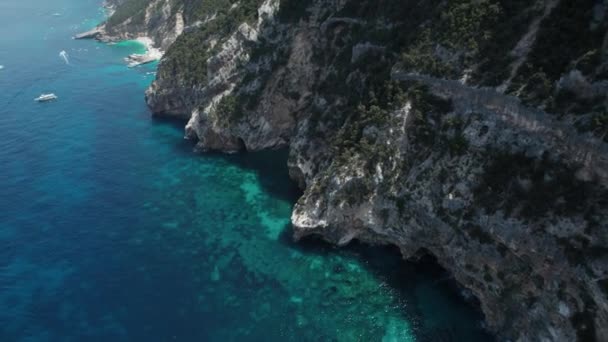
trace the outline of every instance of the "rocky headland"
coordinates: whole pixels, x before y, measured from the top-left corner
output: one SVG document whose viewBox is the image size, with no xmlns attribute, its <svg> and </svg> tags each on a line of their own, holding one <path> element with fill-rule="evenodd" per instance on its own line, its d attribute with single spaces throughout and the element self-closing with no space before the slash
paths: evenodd
<svg viewBox="0 0 608 342">
<path fill-rule="evenodd" d="M 72 38 L 77 39 L 95 39 L 107 43 L 112 43 L 127 40 L 135 40 L 145 46 L 146 52 L 142 54 L 133 54 L 124 59 L 130 67 L 150 63 L 161 59 L 165 51 L 183 31 L 183 19 L 180 12 L 173 12 L 172 1 L 105 0 L 103 6 L 108 13 L 109 19 L 100 25 L 88 31 L 77 34 Z M 136 8 L 146 5 L 138 14 L 129 12 Z"/>
<path fill-rule="evenodd" d="M 107 41 L 148 37 L 164 52 L 155 81 L 146 92 L 146 101 L 155 115 L 177 117 L 186 121 L 185 134 L 199 150 L 229 152 L 289 148 L 289 173 L 305 192 L 293 209 L 292 221 L 296 240 L 312 234 L 342 246 L 354 240 L 374 244 L 397 245 L 406 259 L 429 253 L 478 299 L 489 327 L 503 341 L 608 341 L 608 43 L 608 2 L 599 0 L 476 1 L 246 0 L 236 1 L 130 0 L 108 3 L 117 9 L 107 22 L 85 36 Z"/>
</svg>

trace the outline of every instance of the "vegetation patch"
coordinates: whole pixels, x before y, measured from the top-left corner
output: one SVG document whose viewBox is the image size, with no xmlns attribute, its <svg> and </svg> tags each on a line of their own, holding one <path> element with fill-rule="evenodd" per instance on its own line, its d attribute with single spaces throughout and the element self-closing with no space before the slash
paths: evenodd
<svg viewBox="0 0 608 342">
<path fill-rule="evenodd" d="M 368 198 L 373 189 L 367 178 L 354 178 L 347 182 L 342 188 L 338 197 L 343 200 L 349 205 L 352 206 L 357 204 Z"/>
<path fill-rule="evenodd" d="M 608 111 L 602 109 L 602 110 L 594 112 L 583 122 L 579 123 L 578 127 L 579 131 L 586 132 L 590 132 L 597 137 L 608 143 Z"/>
<path fill-rule="evenodd" d="M 484 231 L 481 227 L 474 225 L 468 225 L 465 229 L 469 237 L 478 241 L 482 244 L 485 244 L 490 245 L 494 244 L 494 240 L 490 234 Z"/>
<path fill-rule="evenodd" d="M 227 121 L 231 122 L 239 118 L 242 114 L 242 108 L 240 108 L 237 97 L 232 95 L 229 95 L 222 98 L 216 107 L 215 112 L 218 118 L 221 118 Z"/>
<path fill-rule="evenodd" d="M 407 45 L 403 51 L 401 60 L 404 69 L 422 72 L 439 77 L 460 78 L 465 70 L 469 69 L 473 71 L 473 77 L 477 82 L 487 85 L 497 85 L 507 78 L 512 57 L 508 55 L 524 33 L 535 12 L 531 9 L 532 5 L 529 1 L 519 0 L 483 0 L 479 1 L 465 0 L 456 0 L 439 5 L 427 11 L 429 25 L 419 27 L 415 43 Z"/>
<path fill-rule="evenodd" d="M 576 330 L 577 334 L 577 339 L 580 341 L 595 341 L 596 339 L 595 327 L 594 318 L 595 314 L 589 308 L 584 311 L 575 313 L 571 318 L 571 322 Z"/>
<path fill-rule="evenodd" d="M 312 3 L 313 5 L 313 0 L 281 0 L 279 8 L 278 16 L 282 21 L 287 22 L 295 22 L 308 19 L 310 14 L 307 9 Z"/>
<path fill-rule="evenodd" d="M 194 11 L 196 18 L 208 19 L 213 18 L 192 31 L 180 35 L 167 52 L 159 69 L 159 76 L 166 78 L 177 78 L 185 82 L 185 85 L 196 86 L 204 85 L 207 81 L 207 63 L 210 57 L 217 53 L 223 41 L 243 23 L 247 22 L 251 23 L 257 21 L 257 10 L 263 0 L 217 0 L 209 2 L 195 2 L 183 0 L 183 6 L 198 6 Z M 210 43 L 213 39 L 217 40 L 213 48 Z"/>
<path fill-rule="evenodd" d="M 145 10 L 151 1 L 152 0 L 126 0 L 124 3 L 117 7 L 115 12 L 113 14 L 107 21 L 107 25 L 110 27 L 121 24 L 130 18 L 132 19 L 132 23 L 135 24 L 143 23 L 145 16 Z"/>
<path fill-rule="evenodd" d="M 593 20 L 593 8 L 597 2 L 593 0 L 562 0 L 549 16 L 542 23 L 527 61 L 520 70 L 509 91 L 514 92 L 524 89 L 522 100 L 534 105 L 545 103 L 551 104 L 556 82 L 563 75 L 575 67 L 588 74 L 597 68 L 601 62 L 597 51 L 601 51 L 605 29 L 605 23 L 594 28 L 590 24 Z M 563 48 L 566 41 L 568 48 Z"/>
<path fill-rule="evenodd" d="M 598 284 L 604 295 L 604 297 L 608 299 L 608 278 L 603 278 L 605 279 L 600 279 L 598 282 Z"/>
<path fill-rule="evenodd" d="M 475 190 L 475 196 L 477 205 L 491 212 L 501 209 L 505 211 L 507 215 L 517 210 L 525 217 L 532 219 L 543 217 L 550 213 L 560 216 L 566 216 L 587 211 L 600 213 L 602 198 L 608 197 L 608 192 L 592 183 L 578 180 L 575 176 L 575 171 L 562 164 L 552 161 L 545 157 L 537 159 L 520 154 L 511 154 L 503 152 L 496 152 L 488 155 L 490 162 L 479 184 Z"/>
</svg>

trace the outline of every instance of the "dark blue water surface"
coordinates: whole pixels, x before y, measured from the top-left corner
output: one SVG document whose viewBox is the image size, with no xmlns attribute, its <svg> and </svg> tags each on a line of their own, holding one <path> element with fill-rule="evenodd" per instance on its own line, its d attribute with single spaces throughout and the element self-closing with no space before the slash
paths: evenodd
<svg viewBox="0 0 608 342">
<path fill-rule="evenodd" d="M 317 242 L 291 243 L 289 228 L 290 210 L 299 193 L 287 177 L 285 153 L 277 152 L 229 157 L 196 155 L 182 137 L 182 125 L 152 120 L 143 100 L 143 92 L 153 78 L 154 65 L 129 70 L 122 58 L 143 48 L 132 42 L 110 45 L 69 39 L 73 34 L 91 28 L 103 18 L 99 0 L 0 0 L 0 94 L 0 341 L 468 341 L 489 339 L 480 330 L 480 316 L 447 286 L 443 274 L 401 262 L 397 252 L 358 246 L 341 251 Z M 43 92 L 55 92 L 59 101 L 39 104 L 32 100 Z M 68 53 L 69 65 L 58 55 L 63 49 Z"/>
</svg>

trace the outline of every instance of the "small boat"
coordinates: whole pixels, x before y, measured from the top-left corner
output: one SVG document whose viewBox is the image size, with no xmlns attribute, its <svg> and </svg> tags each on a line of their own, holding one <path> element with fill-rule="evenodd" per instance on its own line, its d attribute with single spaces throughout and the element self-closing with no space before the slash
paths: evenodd
<svg viewBox="0 0 608 342">
<path fill-rule="evenodd" d="M 40 102 L 45 102 L 55 100 L 59 98 L 54 94 L 52 93 L 48 94 L 41 94 L 37 99 L 36 97 L 35 101 Z"/>
</svg>

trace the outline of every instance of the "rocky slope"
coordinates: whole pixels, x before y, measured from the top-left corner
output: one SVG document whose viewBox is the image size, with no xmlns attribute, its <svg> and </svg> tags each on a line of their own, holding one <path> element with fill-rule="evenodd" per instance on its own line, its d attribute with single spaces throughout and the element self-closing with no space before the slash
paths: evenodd
<svg viewBox="0 0 608 342">
<path fill-rule="evenodd" d="M 355 239 L 371 243 L 398 245 L 406 259 L 429 253 L 479 299 L 489 327 L 503 340 L 534 341 L 608 341 L 608 98 L 608 54 L 607 15 L 608 2 L 600 0 L 547 0 L 543 1 L 471 0 L 374 0 L 220 0 L 205 2 L 194 0 L 128 0 L 116 9 L 134 3 L 141 21 L 132 16 L 125 20 L 111 18 L 104 28 L 118 38 L 147 33 L 168 50 L 159 67 L 157 78 L 145 95 L 154 114 L 176 116 L 188 121 L 185 136 L 197 142 L 197 149 L 229 152 L 290 147 L 289 172 L 305 191 L 291 216 L 296 238 L 315 235 L 342 246 Z"/>
<path fill-rule="evenodd" d="M 182 8 L 175 0 L 104 0 L 103 5 L 108 11 L 110 15 L 109 19 L 99 26 L 89 31 L 76 35 L 76 39 L 94 38 L 104 42 L 112 42 L 124 40 L 131 40 L 144 37 L 151 39 L 155 47 L 165 51 L 185 29 L 185 22 Z"/>
</svg>

